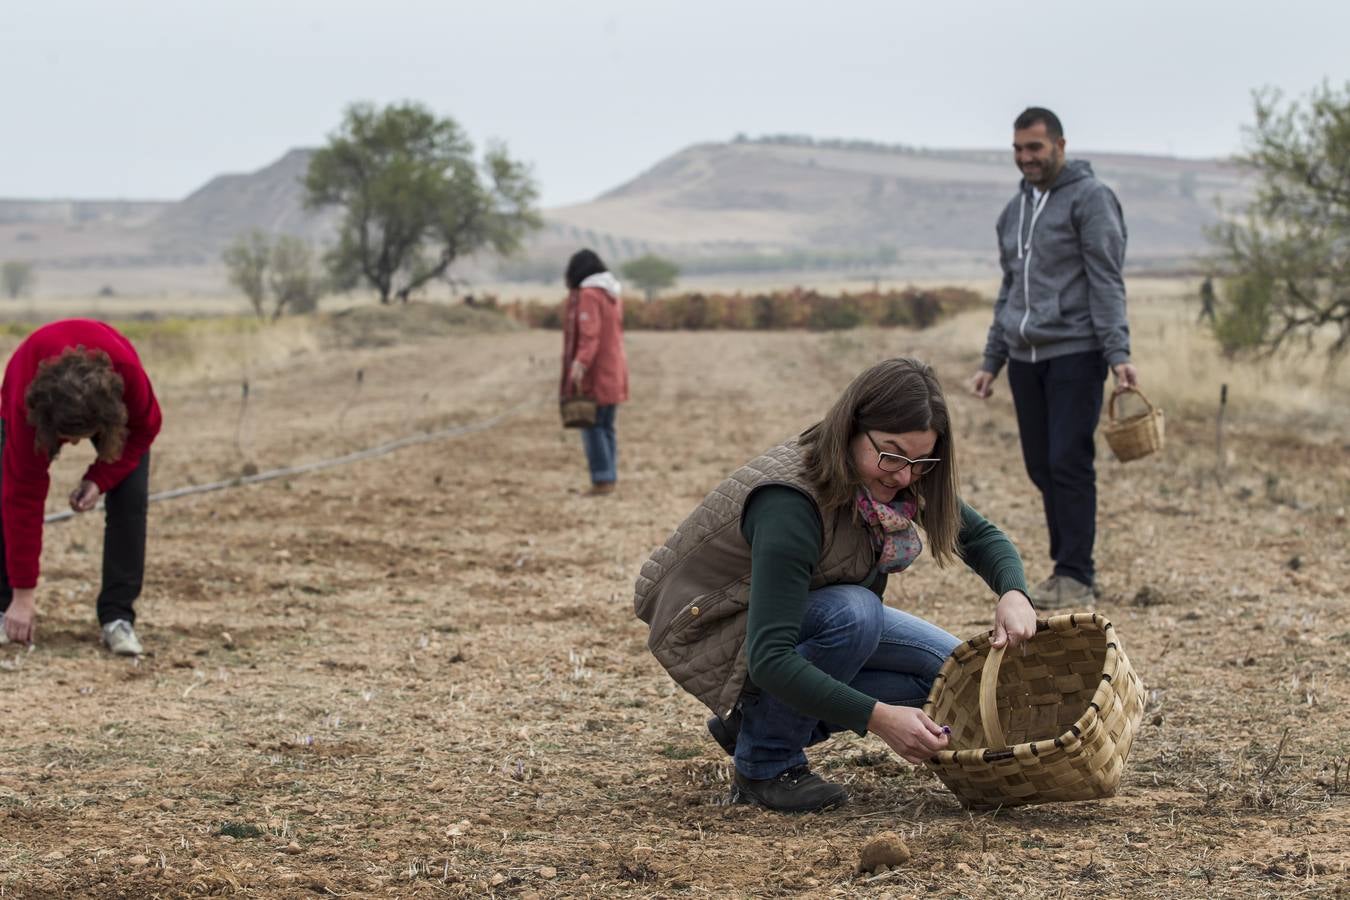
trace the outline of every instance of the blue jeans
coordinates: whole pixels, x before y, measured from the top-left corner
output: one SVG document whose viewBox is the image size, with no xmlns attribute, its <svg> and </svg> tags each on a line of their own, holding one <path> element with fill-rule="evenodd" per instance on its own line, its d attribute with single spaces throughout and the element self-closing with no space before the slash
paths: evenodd
<svg viewBox="0 0 1350 900">
<path fill-rule="evenodd" d="M 885 606 L 875 593 L 859 585 L 832 585 L 810 593 L 810 603 L 802 621 L 797 652 L 822 671 L 881 702 L 914 707 L 923 706 L 940 666 L 961 640 L 916 616 Z M 788 769 L 806 763 L 805 747 L 823 740 L 844 727 L 803 715 L 761 687 L 758 694 L 747 692 L 741 699 L 742 723 L 735 750 L 735 768 L 746 778 L 757 780 L 773 778 Z"/>
<path fill-rule="evenodd" d="M 590 471 L 592 484 L 614 483 L 617 479 L 617 450 L 615 424 L 617 405 L 598 405 L 595 425 L 581 430 L 582 439 Z"/>
</svg>

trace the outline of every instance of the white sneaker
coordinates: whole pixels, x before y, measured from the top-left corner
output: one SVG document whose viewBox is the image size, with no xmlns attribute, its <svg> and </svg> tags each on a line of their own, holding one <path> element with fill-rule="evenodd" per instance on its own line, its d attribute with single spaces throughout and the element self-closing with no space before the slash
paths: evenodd
<svg viewBox="0 0 1350 900">
<path fill-rule="evenodd" d="M 8 644 L 10 641 L 5 630 L 4 625 L 5 614 L 0 611 L 0 646 Z"/>
<path fill-rule="evenodd" d="M 102 626 L 102 634 L 104 643 L 113 654 L 131 656 L 139 656 L 143 654 L 142 646 L 137 637 L 130 622 L 123 619 L 117 619 Z"/>
</svg>

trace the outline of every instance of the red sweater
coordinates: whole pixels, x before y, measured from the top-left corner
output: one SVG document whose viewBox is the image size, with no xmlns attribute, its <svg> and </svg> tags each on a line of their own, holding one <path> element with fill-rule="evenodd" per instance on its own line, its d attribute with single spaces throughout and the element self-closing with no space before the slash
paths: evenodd
<svg viewBox="0 0 1350 900">
<path fill-rule="evenodd" d="M 50 457 L 35 450 L 35 430 L 28 424 L 25 394 L 42 361 L 60 355 L 65 349 L 78 346 L 106 352 L 124 384 L 123 400 L 128 413 L 128 434 L 122 457 L 110 463 L 96 461 L 83 476 L 106 494 L 135 469 L 161 428 L 161 412 L 149 380 L 131 343 L 108 324 L 91 320 L 72 319 L 55 322 L 37 329 L 16 349 L 7 366 L 0 392 L 0 416 L 4 423 L 4 440 L 0 479 L 0 517 L 3 521 L 6 570 L 11 587 L 23 589 L 37 586 L 45 502 L 48 494 Z"/>
</svg>

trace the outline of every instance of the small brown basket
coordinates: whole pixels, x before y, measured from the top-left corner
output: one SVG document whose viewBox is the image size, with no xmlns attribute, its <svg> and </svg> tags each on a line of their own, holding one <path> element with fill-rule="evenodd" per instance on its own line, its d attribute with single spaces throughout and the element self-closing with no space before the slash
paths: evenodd
<svg viewBox="0 0 1350 900">
<path fill-rule="evenodd" d="M 1164 418 L 1162 410 L 1154 407 L 1145 395 L 1136 388 L 1130 388 L 1125 391 L 1112 394 L 1108 403 L 1108 421 L 1103 430 L 1103 435 L 1117 459 L 1122 462 L 1138 459 L 1162 449 L 1164 445 Z M 1147 411 L 1120 419 L 1116 418 L 1116 404 L 1118 396 L 1129 392 L 1136 393 L 1147 407 Z"/>
<path fill-rule="evenodd" d="M 990 648 L 990 636 L 984 633 L 958 646 L 942 666 L 923 710 L 935 722 L 951 726 L 951 749 L 940 752 L 926 763 L 966 807 L 978 809 L 1110 797 L 1116 792 L 1143 710 L 1143 684 L 1132 668 L 1109 621 L 1095 614 L 1060 615 L 1038 622 L 1038 632 L 1022 652 L 1016 650 L 1005 658 L 1002 648 Z"/>
<path fill-rule="evenodd" d="M 597 419 L 598 409 L 596 401 L 592 398 L 584 396 L 573 395 L 560 397 L 560 416 L 564 428 L 589 428 L 595 426 Z"/>
</svg>

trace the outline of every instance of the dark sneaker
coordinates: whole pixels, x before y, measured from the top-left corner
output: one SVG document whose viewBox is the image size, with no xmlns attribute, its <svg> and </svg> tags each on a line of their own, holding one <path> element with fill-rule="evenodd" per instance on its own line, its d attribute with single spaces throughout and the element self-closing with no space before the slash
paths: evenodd
<svg viewBox="0 0 1350 900">
<path fill-rule="evenodd" d="M 807 765 L 800 765 L 787 770 L 775 778 L 762 780 L 751 780 L 736 772 L 730 802 L 754 804 L 780 812 L 809 812 L 829 809 L 847 802 L 848 795 L 844 787 L 832 783 L 811 772 Z"/>
<path fill-rule="evenodd" d="M 1059 576 L 1057 586 L 1057 594 L 1062 608 L 1084 609 L 1092 606 L 1096 598 L 1093 586 L 1078 581 L 1072 577 Z"/>
<path fill-rule="evenodd" d="M 1064 604 L 1059 601 L 1059 577 L 1053 574 L 1031 589 L 1031 600 L 1037 609 L 1054 609 L 1061 608 Z"/>
<path fill-rule="evenodd" d="M 717 716 L 710 717 L 707 721 L 707 729 L 718 744 L 728 755 L 734 756 L 738 736 L 741 726 L 742 719 L 740 709 L 735 709 L 726 721 Z"/>
</svg>

